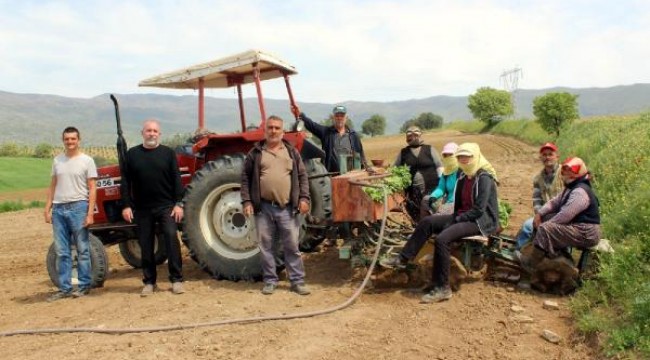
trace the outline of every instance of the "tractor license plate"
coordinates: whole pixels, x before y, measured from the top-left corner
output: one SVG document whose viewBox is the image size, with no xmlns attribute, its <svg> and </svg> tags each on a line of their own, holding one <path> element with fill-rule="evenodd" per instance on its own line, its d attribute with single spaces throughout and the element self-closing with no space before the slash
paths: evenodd
<svg viewBox="0 0 650 360">
<path fill-rule="evenodd" d="M 97 188 L 101 188 L 114 186 L 114 183 L 112 178 L 107 178 L 105 179 L 98 179 L 96 182 L 96 184 Z"/>
</svg>

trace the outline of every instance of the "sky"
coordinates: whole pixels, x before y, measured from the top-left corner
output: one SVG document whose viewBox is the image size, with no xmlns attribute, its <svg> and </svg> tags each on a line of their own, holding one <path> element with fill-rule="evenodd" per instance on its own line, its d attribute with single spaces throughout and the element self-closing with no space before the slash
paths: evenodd
<svg viewBox="0 0 650 360">
<path fill-rule="evenodd" d="M 107 93 L 151 93 L 187 95 L 195 91 L 138 88 L 138 81 L 159 74 L 253 49 L 270 52 L 294 65 L 300 73 L 290 80 L 298 102 L 395 101 L 443 95 L 466 96 L 485 86 L 505 88 L 500 75 L 510 69 L 521 68 L 518 88 L 539 89 L 560 86 L 575 87 L 604 87 L 650 82 L 650 1 L 552 0 L 539 1 L 471 0 L 322 1 L 318 0 L 247 1 L 158 0 L 64 1 L 0 0 L 0 90 L 19 93 L 52 94 L 71 97 L 88 98 Z M 264 83 L 264 95 L 268 98 L 287 99 L 283 81 Z M 233 89 L 208 89 L 206 96 L 234 97 Z M 253 87 L 244 89 L 244 96 L 255 96 Z"/>
</svg>

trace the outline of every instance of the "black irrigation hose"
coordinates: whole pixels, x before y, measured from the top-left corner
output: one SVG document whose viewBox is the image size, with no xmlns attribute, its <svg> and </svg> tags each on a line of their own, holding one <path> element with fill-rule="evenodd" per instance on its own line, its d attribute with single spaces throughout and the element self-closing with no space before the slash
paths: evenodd
<svg viewBox="0 0 650 360">
<path fill-rule="evenodd" d="M 343 309 L 353 304 L 361 294 L 364 288 L 366 287 L 378 259 L 381 248 L 388 211 L 387 204 L 387 190 L 382 186 L 364 184 L 364 186 L 382 188 L 384 197 L 384 209 L 378 243 L 370 266 L 364 279 L 361 284 L 350 298 L 339 305 L 321 310 L 283 315 L 273 315 L 243 318 L 239 318 L 207 322 L 162 326 L 134 328 L 122 328 L 106 329 L 89 327 L 69 328 L 24 329 L 0 332 L 0 337 L 6 337 L 20 335 L 53 334 L 78 333 L 91 333 L 110 334 L 114 335 L 147 332 L 159 332 L 183 330 L 234 324 L 240 324 L 253 323 L 274 320 L 286 320 L 311 317 L 323 315 L 335 312 Z"/>
</svg>

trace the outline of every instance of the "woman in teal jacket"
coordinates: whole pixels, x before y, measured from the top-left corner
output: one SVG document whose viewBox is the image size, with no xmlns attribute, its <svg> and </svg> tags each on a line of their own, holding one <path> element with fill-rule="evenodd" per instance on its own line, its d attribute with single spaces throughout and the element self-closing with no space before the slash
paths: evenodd
<svg viewBox="0 0 650 360">
<path fill-rule="evenodd" d="M 427 207 L 423 206 L 422 208 L 427 209 L 427 214 L 425 216 L 431 213 L 442 214 L 450 214 L 453 212 L 454 196 L 454 192 L 458 176 L 461 171 L 459 168 L 457 160 L 454 155 L 459 146 L 455 142 L 450 142 L 444 146 L 441 153 L 443 158 L 442 160 L 444 169 L 442 175 L 439 180 L 437 188 L 433 190 L 431 194 L 425 198 Z M 442 198 L 441 204 L 437 205 L 435 204 Z"/>
</svg>

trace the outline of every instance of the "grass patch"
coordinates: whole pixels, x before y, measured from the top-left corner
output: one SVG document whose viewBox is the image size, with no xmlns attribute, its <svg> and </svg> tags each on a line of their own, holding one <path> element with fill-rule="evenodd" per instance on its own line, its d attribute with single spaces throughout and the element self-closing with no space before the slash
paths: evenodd
<svg viewBox="0 0 650 360">
<path fill-rule="evenodd" d="M 534 145 L 540 145 L 550 141 L 556 141 L 555 136 L 547 134 L 539 125 L 537 122 L 524 119 L 519 120 L 509 120 L 501 121 L 491 129 L 491 133 L 509 136 L 513 136 L 527 143 Z"/>
<path fill-rule="evenodd" d="M 20 190 L 46 188 L 50 184 L 52 159 L 43 159 L 23 157 L 0 157 L 0 192 L 15 191 Z"/>
<path fill-rule="evenodd" d="M 16 211 L 33 208 L 45 208 L 45 202 L 41 201 L 32 201 L 28 203 L 24 203 L 20 201 L 7 201 L 0 203 L 0 213 Z"/>
<path fill-rule="evenodd" d="M 457 130 L 457 131 L 473 133 L 480 133 L 485 126 L 484 122 L 476 121 L 455 121 L 444 126 L 444 129 Z"/>
</svg>

